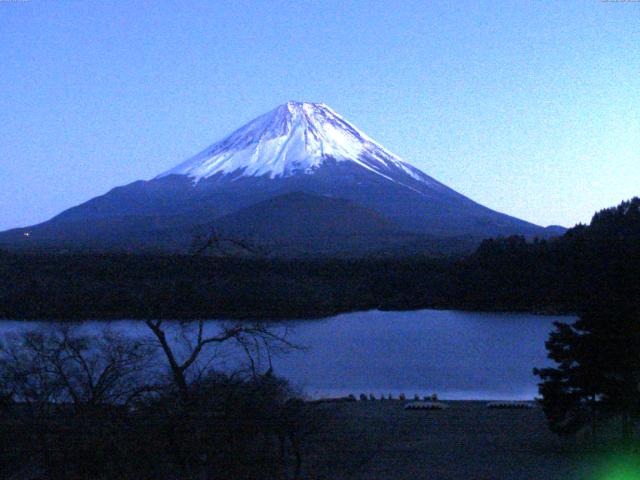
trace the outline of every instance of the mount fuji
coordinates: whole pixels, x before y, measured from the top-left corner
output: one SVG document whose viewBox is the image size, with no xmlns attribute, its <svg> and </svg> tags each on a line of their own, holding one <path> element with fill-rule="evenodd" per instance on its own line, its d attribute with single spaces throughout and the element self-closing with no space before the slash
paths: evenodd
<svg viewBox="0 0 640 480">
<path fill-rule="evenodd" d="M 120 187 L 68 210 L 41 224 L 0 233 L 0 243 L 7 246 L 140 251 L 155 250 L 181 251 L 187 248 L 195 230 L 211 229 L 266 245 L 277 254 L 292 255 L 321 254 L 361 254 L 387 250 L 410 251 L 441 250 L 443 245 L 471 245 L 486 237 L 513 235 L 548 237 L 562 232 L 556 227 L 544 228 L 484 207 L 439 182 L 387 150 L 323 103 L 288 102 L 259 117 L 175 167 L 147 181 L 139 181 Z"/>
</svg>

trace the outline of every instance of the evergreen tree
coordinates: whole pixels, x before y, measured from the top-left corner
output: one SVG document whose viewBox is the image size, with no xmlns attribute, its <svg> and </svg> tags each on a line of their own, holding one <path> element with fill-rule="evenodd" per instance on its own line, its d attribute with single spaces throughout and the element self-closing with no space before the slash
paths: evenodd
<svg viewBox="0 0 640 480">
<path fill-rule="evenodd" d="M 551 429 L 562 435 L 574 433 L 586 425 L 595 426 L 599 421 L 617 417 L 621 418 L 622 434 L 625 440 L 631 440 L 635 420 L 640 416 L 640 317 L 638 309 L 630 305 L 588 310 L 573 325 L 558 323 L 546 344 L 549 355 L 557 364 L 555 368 L 534 369 L 534 373 L 540 377 L 542 381 L 539 386 L 543 407 Z"/>
</svg>

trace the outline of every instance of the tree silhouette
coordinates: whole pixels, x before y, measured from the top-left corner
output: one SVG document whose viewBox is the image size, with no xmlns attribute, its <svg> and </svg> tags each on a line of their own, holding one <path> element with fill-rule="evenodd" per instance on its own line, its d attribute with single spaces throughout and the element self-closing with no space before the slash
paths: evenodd
<svg viewBox="0 0 640 480">
<path fill-rule="evenodd" d="M 558 364 L 555 368 L 534 369 L 534 373 L 541 377 L 540 389 L 544 409 L 552 429 L 561 434 L 573 433 L 586 425 L 596 426 L 600 421 L 620 417 L 623 438 L 629 441 L 633 433 L 634 423 L 640 414 L 640 289 L 640 198 L 635 198 L 616 207 L 597 212 L 588 227 L 580 226 L 568 232 L 562 239 L 561 250 L 570 274 L 574 279 L 573 287 L 582 312 L 578 321 L 571 325 L 557 324 L 546 345 L 550 358 Z"/>
</svg>

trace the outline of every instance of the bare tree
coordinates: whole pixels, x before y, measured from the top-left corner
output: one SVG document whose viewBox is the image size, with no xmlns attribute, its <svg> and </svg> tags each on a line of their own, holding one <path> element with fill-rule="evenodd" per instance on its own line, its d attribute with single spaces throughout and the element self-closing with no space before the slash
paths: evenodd
<svg viewBox="0 0 640 480">
<path fill-rule="evenodd" d="M 264 352 L 267 356 L 270 369 L 272 352 L 298 348 L 287 339 L 286 330 L 280 333 L 263 322 L 255 322 L 241 321 L 221 323 L 219 330 L 214 333 L 206 333 L 204 320 L 196 320 L 197 326 L 194 335 L 188 335 L 188 326 L 194 322 L 181 322 L 179 326 L 184 346 L 182 353 L 168 336 L 169 329 L 163 320 L 147 319 L 145 322 L 155 337 L 168 363 L 170 373 L 183 401 L 189 400 L 189 369 L 199 361 L 204 347 L 234 342 L 239 345 L 246 355 L 253 374 L 257 373 L 255 358 Z M 217 256 L 230 256 L 240 253 L 244 255 L 263 255 L 264 252 L 248 241 L 222 236 L 212 227 L 209 231 L 194 232 L 191 251 L 194 256 L 209 254 Z"/>
<path fill-rule="evenodd" d="M 125 436 L 129 402 L 150 387 L 149 368 L 153 359 L 152 346 L 110 331 L 104 331 L 99 334 L 84 334 L 77 328 L 67 325 L 54 325 L 43 329 L 4 336 L 0 345 L 0 384 L 4 392 L 7 412 L 11 419 L 7 424 L 23 443 L 14 447 L 24 455 L 23 462 L 43 470 L 47 478 L 82 478 L 75 475 L 81 471 L 94 478 L 108 470 L 120 479 L 123 461 L 115 461 L 108 465 L 100 464 L 98 452 L 108 451 L 122 460 L 127 457 Z"/>
<path fill-rule="evenodd" d="M 164 426 L 163 434 L 174 462 L 187 477 L 197 475 L 212 478 L 224 478 L 226 474 L 220 472 L 221 464 L 214 459 L 219 459 L 226 468 L 255 468 L 250 459 L 255 457 L 256 438 L 245 433 L 250 430 L 260 436 L 268 452 L 274 438 L 283 446 L 288 442 L 295 458 L 295 477 L 299 476 L 301 466 L 300 427 L 301 419 L 299 403 L 289 402 L 286 383 L 274 389 L 268 387 L 272 374 L 272 355 L 297 348 L 287 337 L 287 329 L 262 322 L 242 321 L 227 321 L 208 324 L 203 320 L 176 322 L 148 318 L 145 322 L 166 360 L 174 389 L 167 391 L 167 396 L 151 403 L 147 411 L 161 412 L 159 420 Z M 216 256 L 259 255 L 259 251 L 251 244 L 241 240 L 223 237 L 212 230 L 206 234 L 194 236 L 192 251 L 195 256 L 208 254 Z M 227 348 L 238 350 L 248 364 L 247 370 L 237 369 L 229 376 L 215 374 L 225 370 L 224 359 L 216 354 Z M 278 463 L 275 455 L 264 460 L 273 465 Z M 232 434 L 228 447 L 221 438 Z M 235 402 L 228 403 L 229 394 L 235 398 Z M 237 470 L 234 475 L 242 477 L 242 470 Z M 211 450 L 212 441 L 218 447 Z M 284 452 L 280 457 L 284 462 Z M 230 387 L 237 381 L 236 387 Z"/>
<path fill-rule="evenodd" d="M 57 325 L 46 330 L 28 331 L 18 335 L 13 335 L 3 341 L 0 358 L 0 373 L 4 386 L 15 400 L 29 404 L 39 403 L 52 405 L 71 404 L 78 406 L 124 404 L 143 387 L 143 372 L 152 364 L 152 347 L 143 342 L 127 338 L 121 334 L 106 330 L 99 335 L 87 335 L 68 325 Z"/>
<path fill-rule="evenodd" d="M 195 256 L 202 255 L 208 255 L 222 257 L 226 257 L 234 255 L 251 256 L 263 256 L 267 254 L 266 250 L 258 247 L 249 240 L 235 237 L 229 237 L 222 234 L 213 227 L 206 229 L 201 227 L 194 230 L 191 242 L 190 253 Z"/>
<path fill-rule="evenodd" d="M 266 352 L 270 362 L 270 354 L 275 350 L 281 351 L 298 348 L 287 339 L 286 331 L 278 332 L 261 322 L 223 322 L 215 333 L 205 333 L 205 322 L 201 320 L 196 321 L 196 333 L 189 336 L 187 323 L 181 322 L 178 326 L 181 330 L 182 344 L 187 347 L 182 349 L 168 337 L 168 330 L 165 323 L 161 320 L 152 320 L 148 318 L 145 322 L 157 340 L 163 353 L 167 360 L 173 381 L 183 401 L 187 401 L 189 397 L 189 381 L 188 370 L 197 363 L 206 347 L 212 345 L 219 345 L 233 341 L 240 345 L 247 356 L 253 374 L 257 373 L 255 358 L 262 352 Z"/>
</svg>

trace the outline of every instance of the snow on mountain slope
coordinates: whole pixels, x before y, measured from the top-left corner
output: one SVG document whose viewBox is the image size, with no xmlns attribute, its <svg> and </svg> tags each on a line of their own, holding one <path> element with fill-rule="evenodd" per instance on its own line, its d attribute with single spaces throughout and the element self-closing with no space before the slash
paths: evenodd
<svg viewBox="0 0 640 480">
<path fill-rule="evenodd" d="M 311 173 L 329 159 L 339 162 L 347 161 L 352 162 L 376 174 L 398 183 L 403 183 L 397 174 L 402 173 L 436 189 L 440 184 L 387 150 L 348 122 L 325 104 L 291 101 L 255 119 L 225 138 L 174 168 L 155 178 L 161 178 L 172 174 L 189 176 L 196 182 L 218 174 L 240 176 L 267 176 L 271 178 L 292 176 L 300 173 L 307 174 Z"/>
</svg>

